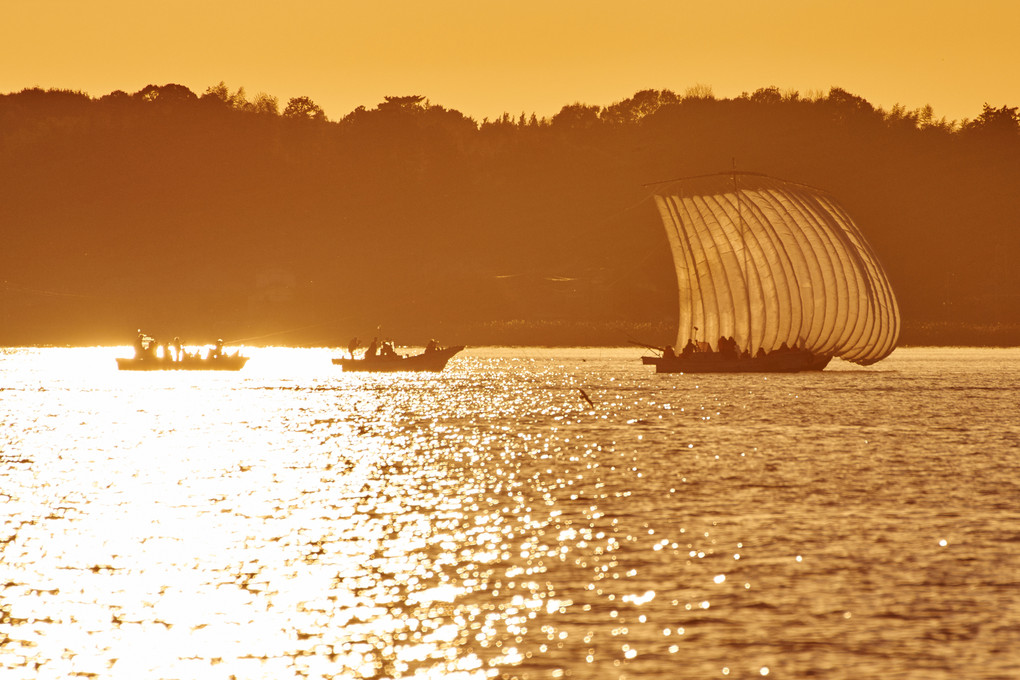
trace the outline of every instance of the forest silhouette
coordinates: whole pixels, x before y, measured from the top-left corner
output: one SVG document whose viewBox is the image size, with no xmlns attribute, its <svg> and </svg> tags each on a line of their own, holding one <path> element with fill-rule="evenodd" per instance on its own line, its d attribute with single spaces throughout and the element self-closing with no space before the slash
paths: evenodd
<svg viewBox="0 0 1020 680">
<path fill-rule="evenodd" d="M 729 100 L 700 85 L 683 94 L 649 89 L 610 105 L 568 104 L 549 119 L 521 113 L 479 122 L 418 95 L 394 96 L 333 121 L 307 96 L 281 103 L 265 93 L 250 97 L 221 83 L 199 95 L 176 83 L 94 97 L 75 91 L 30 89 L 0 96 L 0 345 L 129 343 L 137 330 L 204 343 L 215 337 L 269 344 L 345 345 L 350 336 L 382 334 L 415 344 L 433 337 L 464 344 L 624 344 L 631 338 L 665 345 L 675 332 L 677 292 L 667 241 L 651 197 L 655 181 L 740 168 L 825 188 L 843 203 L 882 260 L 899 299 L 904 323 L 900 344 L 1020 345 L 1020 236 L 1020 116 L 1016 107 L 985 107 L 972 121 L 937 120 L 931 108 L 883 110 L 838 87 L 812 97 L 768 87 Z"/>
</svg>

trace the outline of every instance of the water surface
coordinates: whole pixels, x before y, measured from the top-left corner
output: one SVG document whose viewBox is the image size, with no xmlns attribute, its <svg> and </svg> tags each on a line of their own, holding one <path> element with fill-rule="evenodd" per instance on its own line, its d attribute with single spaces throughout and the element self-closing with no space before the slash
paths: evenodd
<svg viewBox="0 0 1020 680">
<path fill-rule="evenodd" d="M 253 348 L 242 373 L 120 373 L 113 362 L 126 348 L 0 349 L 0 675 L 6 678 L 675 678 L 1020 678 L 1020 350 L 902 349 L 870 369 L 836 361 L 823 373 L 787 375 L 655 375 L 631 349 L 468 349 L 438 375 L 346 375 L 330 364 L 331 350 Z"/>
</svg>

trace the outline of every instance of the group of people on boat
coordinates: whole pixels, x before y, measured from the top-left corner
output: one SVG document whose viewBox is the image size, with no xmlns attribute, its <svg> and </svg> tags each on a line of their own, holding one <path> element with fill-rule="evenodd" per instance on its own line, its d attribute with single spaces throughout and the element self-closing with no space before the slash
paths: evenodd
<svg viewBox="0 0 1020 680">
<path fill-rule="evenodd" d="M 698 355 L 711 355 L 725 359 L 751 359 L 753 354 L 747 350 L 740 350 L 735 339 L 731 337 L 721 336 L 717 343 L 717 349 L 713 350 L 710 344 L 706 342 L 700 342 L 690 339 L 678 356 L 673 346 L 666 346 L 663 351 L 663 359 L 689 358 Z M 790 347 L 784 341 L 776 350 L 766 351 L 763 347 L 759 347 L 753 358 L 761 359 L 772 355 L 802 352 L 808 351 L 799 347 L 796 342 Z"/>
<path fill-rule="evenodd" d="M 135 359 L 144 360 L 156 360 L 168 362 L 198 361 L 203 360 L 201 347 L 191 352 L 187 351 L 180 337 L 174 337 L 172 341 L 161 343 L 155 338 L 146 334 L 139 330 L 134 345 Z M 214 345 L 206 350 L 205 360 L 214 360 L 228 356 L 224 351 L 224 343 L 223 339 L 218 339 Z M 157 353 L 158 348 L 161 352 Z"/>
<path fill-rule="evenodd" d="M 364 353 L 363 359 L 367 360 L 378 359 L 399 359 L 404 357 L 397 353 L 393 342 L 388 340 L 384 341 L 380 345 L 378 337 L 374 337 Z M 355 359 L 355 353 L 360 347 L 360 340 L 355 336 L 348 345 L 348 350 L 351 359 Z M 424 349 L 425 354 L 430 354 L 440 350 L 441 348 L 439 344 L 435 339 L 431 339 Z"/>
</svg>

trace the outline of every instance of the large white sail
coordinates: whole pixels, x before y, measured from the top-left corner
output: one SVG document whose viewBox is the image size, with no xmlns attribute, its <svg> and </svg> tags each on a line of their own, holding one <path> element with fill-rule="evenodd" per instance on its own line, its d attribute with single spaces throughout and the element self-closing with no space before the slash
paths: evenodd
<svg viewBox="0 0 1020 680">
<path fill-rule="evenodd" d="M 748 173 L 729 173 L 673 182 L 657 188 L 655 197 L 672 250 L 679 290 L 678 349 L 690 341 L 705 342 L 717 351 L 719 338 L 733 338 L 738 348 L 753 355 L 795 345 L 820 356 L 837 356 L 866 366 L 888 356 L 896 346 L 900 327 L 899 308 L 885 272 L 863 235 L 837 201 L 826 192 L 806 186 Z"/>
</svg>

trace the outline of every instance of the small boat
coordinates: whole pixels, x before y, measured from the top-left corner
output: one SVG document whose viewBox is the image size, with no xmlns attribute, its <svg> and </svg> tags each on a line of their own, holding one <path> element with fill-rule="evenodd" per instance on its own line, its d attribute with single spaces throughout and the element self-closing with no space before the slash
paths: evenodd
<svg viewBox="0 0 1020 680">
<path fill-rule="evenodd" d="M 332 364 L 341 366 L 344 371 L 361 372 L 439 372 L 443 370 L 450 358 L 464 349 L 464 345 L 444 348 L 428 349 L 424 353 L 407 356 L 402 356 L 398 354 L 386 355 L 366 356 L 362 358 L 332 358 Z"/>
<path fill-rule="evenodd" d="M 174 360 L 169 358 L 153 357 L 129 358 L 117 358 L 118 370 L 148 371 L 153 370 L 202 370 L 225 371 L 240 371 L 248 361 L 248 357 L 237 354 L 215 356 L 206 358 L 194 357 L 184 357 L 180 360 Z"/>
<path fill-rule="evenodd" d="M 223 339 L 217 340 L 213 348 L 208 349 L 205 358 L 201 358 L 200 349 L 190 353 L 184 350 L 179 338 L 174 338 L 173 342 L 162 345 L 162 354 L 157 354 L 158 342 L 153 338 L 139 331 L 135 343 L 135 356 L 131 358 L 116 358 L 119 370 L 145 371 L 162 370 L 195 370 L 238 371 L 242 369 L 249 358 L 241 355 L 239 351 L 232 354 L 223 353 Z"/>
<path fill-rule="evenodd" d="M 887 357 L 896 347 L 901 325 L 897 301 L 884 269 L 860 230 L 833 196 L 819 189 L 758 174 L 731 172 L 659 183 L 653 193 L 674 259 L 679 307 L 676 345 L 657 349 L 662 356 L 642 357 L 644 365 L 655 365 L 657 373 L 766 372 L 820 371 L 835 357 L 867 366 Z"/>
</svg>

